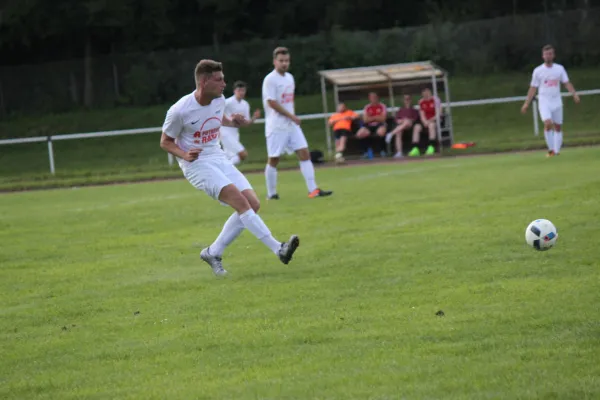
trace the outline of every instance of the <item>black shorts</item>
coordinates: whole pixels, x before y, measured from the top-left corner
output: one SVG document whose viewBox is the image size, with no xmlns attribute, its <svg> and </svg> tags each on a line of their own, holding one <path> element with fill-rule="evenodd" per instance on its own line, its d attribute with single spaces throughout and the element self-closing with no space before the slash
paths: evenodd
<svg viewBox="0 0 600 400">
<path fill-rule="evenodd" d="M 348 137 L 352 136 L 352 132 L 349 130 L 343 129 L 339 129 L 334 131 L 335 139 L 339 139 L 342 137 Z"/>
<path fill-rule="evenodd" d="M 377 134 L 377 130 L 382 126 L 386 126 L 386 124 L 384 123 L 379 123 L 375 125 L 364 125 L 369 131 L 371 135 L 375 135 Z"/>
</svg>

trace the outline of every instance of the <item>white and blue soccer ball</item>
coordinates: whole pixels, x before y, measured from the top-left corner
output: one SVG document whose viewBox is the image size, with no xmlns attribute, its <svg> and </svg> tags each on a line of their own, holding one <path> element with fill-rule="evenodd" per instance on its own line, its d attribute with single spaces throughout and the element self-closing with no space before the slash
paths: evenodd
<svg viewBox="0 0 600 400">
<path fill-rule="evenodd" d="M 529 224 L 526 230 L 525 237 L 527 244 L 537 250 L 542 251 L 548 250 L 554 246 L 558 238 L 558 233 L 556 228 L 552 222 L 546 219 L 537 219 Z"/>
</svg>

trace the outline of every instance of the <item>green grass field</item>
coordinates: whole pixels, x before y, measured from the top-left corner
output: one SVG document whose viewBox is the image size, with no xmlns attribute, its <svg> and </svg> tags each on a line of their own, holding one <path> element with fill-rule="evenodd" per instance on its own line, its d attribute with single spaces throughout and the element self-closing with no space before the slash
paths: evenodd
<svg viewBox="0 0 600 400">
<path fill-rule="evenodd" d="M 62 186 L 75 186 L 91 183 L 182 176 L 177 168 L 168 168 L 166 155 L 158 146 L 159 133 L 140 135 L 54 142 L 57 176 L 50 176 L 46 143 L 0 146 L 0 190 Z M 496 105 L 455 108 L 453 112 L 456 141 L 474 141 L 478 145 L 465 153 L 516 150 L 545 147 L 543 138 L 533 136 L 532 115 L 520 115 L 520 102 Z M 169 105 L 143 108 L 123 108 L 40 116 L 12 117 L 0 122 L 0 138 L 160 126 Z M 524 95 L 530 79 L 528 74 L 515 73 L 481 77 L 452 77 L 450 81 L 453 100 L 463 100 Z M 600 107 L 600 96 L 585 96 L 579 106 L 574 106 L 571 99 L 565 99 L 565 145 L 600 144 L 600 115 L 597 111 Z M 242 131 L 242 140 L 251 155 L 242 169 L 247 170 L 263 169 L 266 157 L 264 125 L 256 125 Z M 311 148 L 325 150 L 326 144 L 323 120 L 312 120 L 302 124 Z M 579 89 L 598 88 L 598 69 L 569 70 L 571 79 Z M 298 96 L 297 109 L 299 114 L 322 112 L 321 99 L 317 96 Z M 255 98 L 249 100 L 253 106 L 260 106 L 260 101 Z M 284 165 L 297 165 L 291 158 Z M 351 106 L 362 107 L 362 102 L 356 102 Z"/>
<path fill-rule="evenodd" d="M 598 309 L 600 302 L 600 256 L 598 231 L 600 184 L 600 148 L 566 149 L 561 156 L 546 160 L 542 152 L 433 160 L 428 162 L 317 169 L 319 185 L 336 190 L 332 198 L 309 200 L 299 172 L 280 173 L 281 201 L 264 203 L 260 214 L 278 238 L 297 232 L 303 242 L 290 266 L 284 266 L 247 231 L 223 255 L 230 277 L 217 280 L 197 254 L 215 238 L 230 212 L 182 181 L 17 193 L 0 195 L 0 313 L 0 399 L 280 399 L 600 399 L 600 355 Z M 543 217 L 554 221 L 560 232 L 557 248 L 539 253 L 524 244 L 524 229 L 531 220 Z M 262 199 L 265 194 L 263 176 L 251 174 L 250 179 Z"/>
</svg>

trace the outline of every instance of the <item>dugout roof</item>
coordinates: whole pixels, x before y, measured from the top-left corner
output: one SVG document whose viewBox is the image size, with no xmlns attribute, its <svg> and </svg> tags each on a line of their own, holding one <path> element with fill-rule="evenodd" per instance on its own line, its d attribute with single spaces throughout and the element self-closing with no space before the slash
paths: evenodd
<svg viewBox="0 0 600 400">
<path fill-rule="evenodd" d="M 328 81 L 337 86 L 357 85 L 381 83 L 386 83 L 392 81 L 400 81 L 436 77 L 443 77 L 447 72 L 430 61 L 419 62 L 374 66 L 350 68 L 320 71 L 319 74 Z"/>
</svg>

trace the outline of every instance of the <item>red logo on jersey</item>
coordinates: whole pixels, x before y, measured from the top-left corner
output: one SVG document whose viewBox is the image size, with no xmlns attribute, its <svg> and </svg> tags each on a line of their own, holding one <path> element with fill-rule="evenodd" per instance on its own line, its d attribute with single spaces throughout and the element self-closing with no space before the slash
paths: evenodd
<svg viewBox="0 0 600 400">
<path fill-rule="evenodd" d="M 281 96 L 281 102 L 282 104 L 287 103 L 292 103 L 294 100 L 294 89 L 292 86 L 288 86 L 286 87 L 285 87 L 284 91 Z"/>
<path fill-rule="evenodd" d="M 559 86 L 559 80 L 544 80 L 544 84 L 548 87 L 554 87 Z"/>
<path fill-rule="evenodd" d="M 211 117 L 203 123 L 198 131 L 194 132 L 193 137 L 199 139 L 194 141 L 194 143 L 200 143 L 205 144 L 209 142 L 218 138 L 220 132 L 221 120 L 216 117 Z M 217 120 L 217 127 L 204 129 L 206 125 L 209 121 L 214 121 L 212 120 Z M 215 125 L 214 122 L 209 125 Z"/>
</svg>

